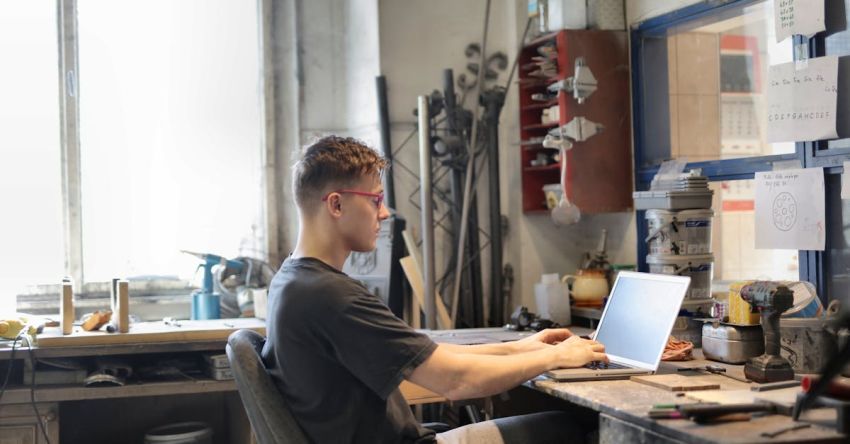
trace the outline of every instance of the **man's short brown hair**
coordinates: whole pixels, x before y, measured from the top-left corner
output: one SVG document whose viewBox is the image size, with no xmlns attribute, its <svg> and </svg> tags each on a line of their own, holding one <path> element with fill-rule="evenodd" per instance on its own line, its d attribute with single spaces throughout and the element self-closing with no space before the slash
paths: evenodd
<svg viewBox="0 0 850 444">
<path fill-rule="evenodd" d="M 321 138 L 303 150 L 301 157 L 294 167 L 293 178 L 293 187 L 295 202 L 302 211 L 309 211 L 319 205 L 325 193 L 353 185 L 362 178 L 372 174 L 380 176 L 388 165 L 388 161 L 364 143 L 354 138 L 334 136 L 332 135 Z"/>
</svg>

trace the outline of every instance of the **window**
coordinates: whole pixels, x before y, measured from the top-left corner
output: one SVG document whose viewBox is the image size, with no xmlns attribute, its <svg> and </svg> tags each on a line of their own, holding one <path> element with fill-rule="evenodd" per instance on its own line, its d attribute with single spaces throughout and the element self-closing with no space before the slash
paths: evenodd
<svg viewBox="0 0 850 444">
<path fill-rule="evenodd" d="M 27 284 L 60 280 L 65 273 L 60 152 L 59 97 L 58 93 L 56 5 L 50 2 L 1 2 L 0 7 L 0 54 L 4 67 L 0 72 L 0 180 L 0 283 L 0 314 L 14 309 L 14 296 Z"/>
<path fill-rule="evenodd" d="M 13 69 L 0 70 L 0 149 L 5 159 L 0 168 L 0 204 L 6 211 L 0 221 L 0 310 L 13 308 L 16 294 L 50 291 L 43 284 L 58 284 L 65 275 L 81 276 L 83 291 L 106 289 L 109 278 L 120 277 L 149 281 L 145 289 L 174 288 L 174 279 L 184 284 L 195 275 L 198 259 L 179 250 L 215 253 L 226 257 L 245 256 L 266 259 L 263 134 L 259 3 L 221 0 L 148 1 L 60 0 L 56 2 L 4 2 L 0 7 L 0 55 Z M 80 106 L 72 110 L 77 119 L 59 119 L 70 108 L 60 100 L 66 88 Z M 63 145 L 79 153 L 79 164 L 63 161 Z M 63 124 L 79 133 L 79 145 L 62 131 Z M 80 179 L 63 182 L 63 174 Z"/>
<path fill-rule="evenodd" d="M 792 39 L 775 42 L 773 1 L 742 0 L 718 6 L 705 3 L 694 5 L 642 23 L 632 33 L 636 184 L 638 190 L 645 190 L 662 161 L 672 158 L 683 158 L 689 161 L 688 168 L 700 168 L 710 181 L 710 187 L 714 190 L 713 251 L 715 258 L 714 279 L 726 281 L 757 278 L 768 279 L 797 279 L 807 276 L 808 253 L 794 250 L 756 250 L 754 240 L 754 172 L 772 170 L 777 162 L 789 162 L 805 166 L 803 143 L 767 143 L 767 130 L 765 86 L 769 66 L 794 60 L 794 44 Z M 638 242 L 639 268 L 645 269 L 646 244 Z M 643 239 L 647 230 L 643 214 L 638 214 L 638 239 Z"/>
<path fill-rule="evenodd" d="M 191 278 L 199 261 L 179 250 L 207 252 L 229 257 L 240 255 L 264 257 L 260 118 L 258 20 L 256 2 L 234 2 L 226 0 L 146 1 L 141 8 L 136 1 L 103 1 L 79 0 L 79 37 L 82 206 L 83 272 L 86 281 L 107 281 L 114 276 L 169 275 Z M 115 20 L 132 10 L 133 20 Z"/>
</svg>

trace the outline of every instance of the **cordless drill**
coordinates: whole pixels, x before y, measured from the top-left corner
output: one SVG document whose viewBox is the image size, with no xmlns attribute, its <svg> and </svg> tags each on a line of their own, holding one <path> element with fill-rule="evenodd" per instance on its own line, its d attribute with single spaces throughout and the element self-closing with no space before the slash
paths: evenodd
<svg viewBox="0 0 850 444">
<path fill-rule="evenodd" d="M 760 383 L 790 380 L 794 378 L 794 372 L 789 362 L 780 355 L 780 332 L 779 323 L 781 314 L 793 306 L 793 292 L 786 286 L 768 281 L 758 281 L 745 286 L 741 290 L 741 296 L 751 307 L 752 313 L 759 312 L 765 340 L 765 354 L 749 359 L 746 364 L 744 370 L 747 379 Z"/>
</svg>

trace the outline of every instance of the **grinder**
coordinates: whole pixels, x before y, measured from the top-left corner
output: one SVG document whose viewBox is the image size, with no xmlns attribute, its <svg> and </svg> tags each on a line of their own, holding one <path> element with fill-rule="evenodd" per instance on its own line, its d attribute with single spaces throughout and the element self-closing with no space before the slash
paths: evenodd
<svg viewBox="0 0 850 444">
<path fill-rule="evenodd" d="M 765 353 L 760 356 L 748 359 L 744 369 L 746 378 L 761 383 L 789 380 L 794 379 L 794 372 L 789 362 L 780 355 L 780 334 L 779 323 L 781 314 L 793 306 L 793 292 L 788 287 L 774 282 L 764 281 L 758 281 L 745 286 L 741 290 L 741 296 L 751 307 L 752 313 L 759 312 L 765 340 Z"/>
</svg>

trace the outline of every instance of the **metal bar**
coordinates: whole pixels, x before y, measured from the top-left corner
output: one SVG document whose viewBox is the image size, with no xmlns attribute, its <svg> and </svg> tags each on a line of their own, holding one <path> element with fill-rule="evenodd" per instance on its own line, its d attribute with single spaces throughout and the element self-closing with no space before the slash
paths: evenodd
<svg viewBox="0 0 850 444">
<path fill-rule="evenodd" d="M 490 288 L 491 300 L 489 322 L 490 326 L 501 326 L 505 324 L 504 299 L 502 292 L 502 232 L 501 227 L 502 223 L 499 172 L 499 146 L 498 129 L 499 115 L 503 104 L 504 96 L 499 99 L 499 92 L 492 91 L 488 94 L 489 98 L 485 105 L 485 112 L 487 124 L 487 143 L 490 151 L 488 175 L 489 183 L 489 207 L 491 242 L 490 279 L 491 283 Z"/>
<path fill-rule="evenodd" d="M 376 88 L 379 116 L 379 128 L 381 136 L 381 147 L 384 157 L 390 162 L 384 174 L 384 191 L 386 203 L 389 208 L 396 209 L 396 204 L 394 186 L 393 163 L 392 165 L 393 155 L 391 141 L 390 126 L 388 106 L 386 80 L 385 76 L 381 75 L 376 77 Z"/>
<path fill-rule="evenodd" d="M 83 264 L 81 197 L 80 129 L 79 118 L 79 95 L 77 27 L 77 0 L 57 0 L 57 17 L 59 48 L 59 86 L 62 180 L 65 257 L 65 271 L 73 279 L 75 292 L 80 292 L 84 283 Z"/>
<path fill-rule="evenodd" d="M 423 281 L 425 304 L 426 327 L 433 330 L 437 328 L 436 315 L 435 263 L 434 250 L 433 203 L 431 176 L 431 160 L 429 106 L 427 96 L 418 96 L 418 114 L 420 161 L 420 173 L 421 183 L 420 198 L 422 207 L 421 214 L 421 225 L 423 244 Z"/>
<path fill-rule="evenodd" d="M 262 210 L 265 223 L 266 251 L 265 258 L 275 268 L 282 260 L 283 253 L 280 249 L 278 228 L 281 222 L 278 216 L 277 206 L 279 201 L 278 190 L 277 166 L 278 162 L 276 149 L 277 145 L 276 140 L 275 73 L 274 40 L 274 6 L 271 0 L 257 0 L 258 15 L 258 37 L 260 49 L 261 74 L 259 79 L 262 96 L 259 101 L 263 118 L 260 134 L 262 138 L 262 157 L 263 173 L 261 179 L 261 184 L 265 198 Z"/>
<path fill-rule="evenodd" d="M 491 0 L 487 0 L 485 10 L 485 16 L 483 34 L 481 46 L 481 55 L 474 96 L 474 106 L 471 136 L 467 148 L 469 158 L 467 164 L 465 181 L 463 206 L 458 244 L 458 257 L 462 259 L 457 262 L 455 276 L 461 276 L 465 243 L 466 232 L 469 214 L 470 202 L 470 197 L 472 190 L 472 178 L 475 158 L 474 154 L 477 143 L 481 85 L 484 81 L 484 72 L 486 64 L 486 49 Z M 455 279 L 451 303 L 451 316 L 452 322 L 454 325 L 456 321 L 460 287 L 460 279 Z"/>
</svg>

